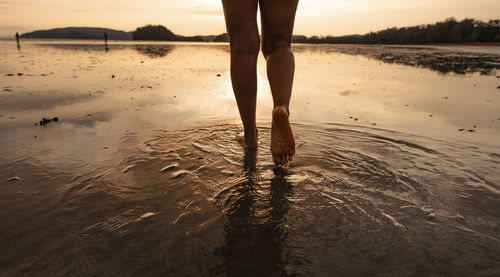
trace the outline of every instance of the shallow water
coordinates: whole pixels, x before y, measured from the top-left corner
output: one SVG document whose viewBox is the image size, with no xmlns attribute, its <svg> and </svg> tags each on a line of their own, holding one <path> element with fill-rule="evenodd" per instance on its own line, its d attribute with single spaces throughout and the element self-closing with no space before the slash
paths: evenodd
<svg viewBox="0 0 500 277">
<path fill-rule="evenodd" d="M 18 52 L 13 41 L 0 42 L 7 51 L 0 55 L 0 128 L 0 249 L 0 270 L 5 276 L 32 275 L 123 275 L 127 276 L 188 275 L 246 275 L 357 276 L 498 275 L 500 271 L 500 92 L 495 70 L 490 75 L 441 73 L 430 68 L 387 63 L 372 56 L 355 55 L 335 46 L 295 45 L 297 71 L 290 116 L 298 145 L 296 159 L 287 170 L 274 169 L 269 151 L 269 116 L 272 105 L 263 62 L 259 60 L 259 150 L 245 152 L 233 139 L 241 130 L 229 80 L 227 46 L 222 44 L 152 44 L 110 43 L 107 53 L 103 46 L 89 41 L 26 41 Z M 43 126 L 35 126 L 43 117 L 60 119 Z M 379 54 L 390 49 L 375 49 Z"/>
</svg>

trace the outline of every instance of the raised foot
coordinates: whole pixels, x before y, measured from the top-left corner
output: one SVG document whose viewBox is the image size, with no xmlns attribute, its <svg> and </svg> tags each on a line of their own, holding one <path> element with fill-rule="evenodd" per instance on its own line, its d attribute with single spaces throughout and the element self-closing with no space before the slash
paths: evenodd
<svg viewBox="0 0 500 277">
<path fill-rule="evenodd" d="M 272 119 L 271 141 L 271 145 L 270 149 L 273 157 L 273 161 L 276 166 L 285 166 L 289 164 L 292 160 L 295 153 L 295 143 L 293 133 L 289 121 L 288 114 L 286 110 L 283 106 L 278 106 L 273 110 Z"/>
</svg>

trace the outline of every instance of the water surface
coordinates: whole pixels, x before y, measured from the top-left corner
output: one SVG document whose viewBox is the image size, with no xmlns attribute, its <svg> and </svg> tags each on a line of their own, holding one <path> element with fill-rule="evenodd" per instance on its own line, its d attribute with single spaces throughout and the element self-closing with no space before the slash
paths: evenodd
<svg viewBox="0 0 500 277">
<path fill-rule="evenodd" d="M 0 270 L 5 276 L 34 275 L 94 275 L 105 276 L 212 275 L 251 276 L 260 275 L 341 276 L 476 275 L 494 276 L 500 274 L 500 93 L 497 75 L 498 48 L 425 47 L 294 45 L 297 67 L 290 115 L 298 146 L 296 158 L 288 170 L 275 170 L 269 150 L 271 99 L 262 57 L 259 61 L 258 121 L 260 144 L 258 151 L 244 151 L 233 139 L 241 130 L 230 81 L 228 45 L 220 44 L 109 43 L 108 48 L 92 41 L 55 41 L 25 40 L 18 51 L 13 41 L 1 41 L 0 68 L 0 229 Z M 430 54 L 455 59 L 474 60 L 477 65 L 463 72 L 426 66 Z M 41 118 L 59 119 L 39 127 Z"/>
</svg>

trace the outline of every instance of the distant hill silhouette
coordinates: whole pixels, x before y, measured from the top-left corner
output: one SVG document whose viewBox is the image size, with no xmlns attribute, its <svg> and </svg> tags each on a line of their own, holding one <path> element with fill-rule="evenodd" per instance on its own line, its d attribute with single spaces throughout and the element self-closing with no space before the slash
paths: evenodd
<svg viewBox="0 0 500 277">
<path fill-rule="evenodd" d="M 138 27 L 132 34 L 133 36 L 133 40 L 145 40 L 166 41 L 175 41 L 177 37 L 174 33 L 165 27 L 161 25 L 147 25 L 142 27 Z"/>
<path fill-rule="evenodd" d="M 104 39 L 104 32 L 106 32 L 110 40 L 132 40 L 132 33 L 122 31 L 105 28 L 81 27 L 68 27 L 66 28 L 60 28 L 45 30 L 40 30 L 22 34 L 20 38 L 42 38 L 65 39 Z"/>
<path fill-rule="evenodd" d="M 163 41 L 191 41 L 198 42 L 213 41 L 214 36 L 183 36 L 174 34 L 173 32 L 164 26 L 160 25 L 147 25 L 142 27 L 138 27 L 133 33 L 133 40 L 140 40 Z"/>
</svg>

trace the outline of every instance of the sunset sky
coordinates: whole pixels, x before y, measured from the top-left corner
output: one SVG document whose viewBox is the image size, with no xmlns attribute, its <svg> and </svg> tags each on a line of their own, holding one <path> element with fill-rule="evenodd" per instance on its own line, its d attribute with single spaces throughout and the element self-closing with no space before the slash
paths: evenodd
<svg viewBox="0 0 500 277">
<path fill-rule="evenodd" d="M 128 31 L 134 31 L 136 27 L 148 24 L 162 24 L 178 35 L 200 35 L 219 34 L 225 32 L 225 28 L 221 4 L 220 0 L 145 0 L 141 1 L 131 0 L 26 0 L 0 0 L 0 37 L 11 36 L 17 31 L 21 33 L 42 29 L 73 26 L 92 27 L 104 27 Z M 341 35 L 374 31 L 396 26 L 408 26 L 439 21 L 452 16 L 460 20 L 466 17 L 486 20 L 498 17 L 500 9 L 500 0 L 427 0 L 411 1 L 389 0 L 299 0 L 294 34 L 315 35 Z"/>
</svg>

